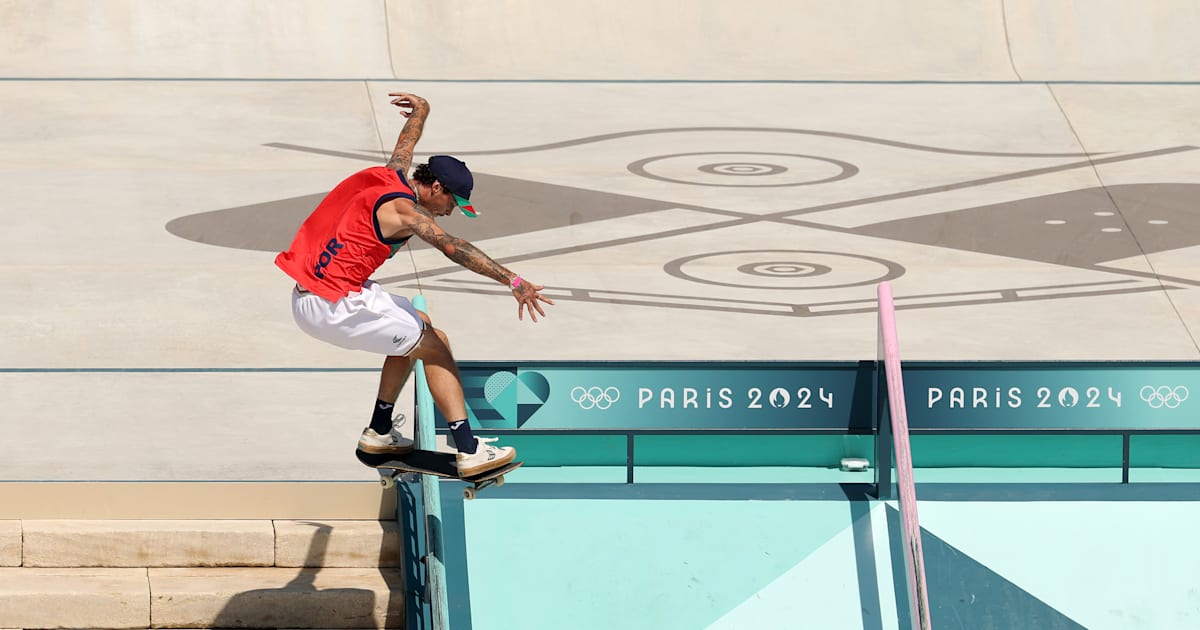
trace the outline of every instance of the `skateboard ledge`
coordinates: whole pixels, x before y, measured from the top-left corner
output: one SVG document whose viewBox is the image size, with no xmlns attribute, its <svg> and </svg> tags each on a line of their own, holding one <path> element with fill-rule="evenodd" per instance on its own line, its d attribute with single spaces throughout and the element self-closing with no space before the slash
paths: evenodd
<svg viewBox="0 0 1200 630">
<path fill-rule="evenodd" d="M 0 483 L 0 519 L 317 519 L 396 520 L 396 493 L 382 488 L 376 481 L 326 482 L 237 481 L 231 482 L 4 482 Z"/>
</svg>

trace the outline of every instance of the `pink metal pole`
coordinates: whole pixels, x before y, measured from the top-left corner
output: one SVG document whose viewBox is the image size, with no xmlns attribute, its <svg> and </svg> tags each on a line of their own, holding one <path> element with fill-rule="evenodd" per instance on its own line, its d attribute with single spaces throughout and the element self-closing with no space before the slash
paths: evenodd
<svg viewBox="0 0 1200 630">
<path fill-rule="evenodd" d="M 910 606 L 912 629 L 930 630 L 931 624 L 929 613 L 921 535 L 917 511 L 917 501 L 913 476 L 912 457 L 905 401 L 892 289 L 888 281 L 878 284 L 879 328 L 884 359 L 899 495 L 899 502 L 902 518 L 902 533 Z"/>
</svg>

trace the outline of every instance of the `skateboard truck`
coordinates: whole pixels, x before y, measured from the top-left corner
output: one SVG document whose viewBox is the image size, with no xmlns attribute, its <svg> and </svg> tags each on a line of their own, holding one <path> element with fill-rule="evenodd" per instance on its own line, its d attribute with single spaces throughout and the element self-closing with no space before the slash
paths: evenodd
<svg viewBox="0 0 1200 630">
<path fill-rule="evenodd" d="M 464 499 L 469 500 L 475 499 L 479 490 L 493 485 L 497 487 L 504 485 L 505 481 L 505 475 L 500 476 L 480 481 L 471 482 L 468 480 L 463 480 L 473 484 L 473 486 L 464 488 L 463 493 Z"/>
<path fill-rule="evenodd" d="M 505 482 L 505 475 L 482 480 L 474 481 L 468 478 L 460 480 L 473 485 L 463 488 L 463 495 L 466 500 L 472 500 L 477 497 L 478 491 L 491 486 L 501 487 Z M 394 488 L 398 477 L 402 477 L 404 482 L 415 482 L 419 473 L 379 469 L 380 483 L 384 489 Z"/>
<path fill-rule="evenodd" d="M 402 481 L 412 483 L 417 481 L 418 477 L 417 473 L 398 470 L 382 469 L 378 469 L 380 477 L 380 484 L 386 489 L 393 488 L 396 484 L 397 478 L 400 477 Z"/>
</svg>

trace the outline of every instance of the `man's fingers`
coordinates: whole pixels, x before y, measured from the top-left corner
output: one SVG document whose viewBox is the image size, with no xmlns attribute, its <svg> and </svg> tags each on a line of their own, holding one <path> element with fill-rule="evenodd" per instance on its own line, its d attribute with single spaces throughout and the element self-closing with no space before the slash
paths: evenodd
<svg viewBox="0 0 1200 630">
<path fill-rule="evenodd" d="M 534 323 L 538 322 L 538 316 L 546 317 L 545 312 L 539 303 L 539 300 L 548 304 L 553 305 L 553 301 L 539 294 L 536 294 L 527 298 L 518 298 L 518 318 L 523 321 L 523 315 L 527 312 Z"/>
<path fill-rule="evenodd" d="M 532 321 L 536 323 L 538 320 L 538 314 L 545 318 L 545 314 L 535 300 L 531 298 L 527 300 L 519 300 L 518 317 L 523 320 L 523 314 L 528 313 Z"/>
</svg>

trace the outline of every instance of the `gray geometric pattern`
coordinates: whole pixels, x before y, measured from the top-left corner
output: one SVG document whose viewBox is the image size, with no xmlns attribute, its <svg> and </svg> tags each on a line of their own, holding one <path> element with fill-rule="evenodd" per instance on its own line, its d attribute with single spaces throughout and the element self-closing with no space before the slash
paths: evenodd
<svg viewBox="0 0 1200 630">
<path fill-rule="evenodd" d="M 456 223 L 455 234 L 475 241 L 681 207 L 720 218 L 712 223 L 576 246 L 543 248 L 499 258 L 503 264 L 703 233 L 720 236 L 745 225 L 767 222 L 1102 271 L 1126 278 L 912 295 L 899 308 L 926 308 L 1182 289 L 1200 285 L 1200 279 L 1165 276 L 1152 272 L 1107 267 L 1104 263 L 1200 244 L 1200 213 L 1192 202 L 1200 188 L 1186 183 L 1129 184 L 1081 189 L 851 227 L 804 219 L 815 213 L 1020 180 L 1049 174 L 1192 151 L 1196 147 L 1180 146 L 1129 154 L 1100 154 L 972 151 L 923 145 L 827 130 L 741 127 L 691 127 L 629 131 L 512 149 L 456 152 L 459 156 L 516 155 L 652 135 L 668 141 L 677 133 L 736 132 L 764 137 L 804 135 L 945 155 L 1014 158 L 1062 158 L 1065 163 L 760 215 L 477 172 L 476 203 L 502 219 Z M 905 262 L 853 251 L 764 251 L 761 258 L 747 250 L 697 252 L 665 263 L 663 273 L 689 282 L 764 291 L 760 298 L 730 298 L 694 293 L 648 293 L 577 286 L 551 288 L 559 300 L 805 317 L 870 312 L 874 305 L 858 300 L 795 301 L 771 295 L 773 289 L 803 290 L 861 286 L 904 276 Z M 858 175 L 860 167 L 834 157 L 776 152 L 713 149 L 709 151 L 661 154 L 634 160 L 627 169 L 636 175 L 681 186 L 763 189 L 762 195 L 782 187 L 823 185 Z M 324 193 L 180 217 L 166 224 L 169 231 L 182 238 L 221 246 L 270 251 L 285 249 L 295 229 Z M 439 291 L 497 293 L 488 283 L 438 277 L 462 270 L 455 265 L 420 270 L 421 287 Z M 380 155 L 369 151 L 343 152 L 274 142 L 268 146 L 379 163 Z M 383 284 L 416 289 L 417 273 L 377 278 Z"/>
</svg>

